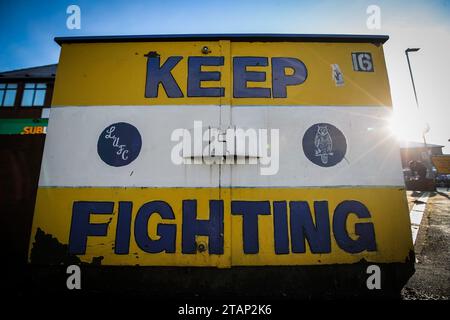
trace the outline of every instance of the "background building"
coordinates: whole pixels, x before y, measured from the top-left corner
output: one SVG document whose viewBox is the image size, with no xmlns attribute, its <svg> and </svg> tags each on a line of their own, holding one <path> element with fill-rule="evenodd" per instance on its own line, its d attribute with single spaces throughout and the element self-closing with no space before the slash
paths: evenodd
<svg viewBox="0 0 450 320">
<path fill-rule="evenodd" d="M 0 237 L 0 245 L 8 266 L 13 270 L 17 268 L 23 268 L 26 260 L 38 181 L 48 118 L 50 108 L 57 64 L 43 66 L 4 72 L 0 73 L 0 196 L 0 205 L 1 209 L 0 222 L 3 228 Z M 10 281 L 18 281 L 17 278 Z"/>
<path fill-rule="evenodd" d="M 407 189 L 412 190 L 435 190 L 435 183 L 434 179 L 437 173 L 435 168 L 430 157 L 442 155 L 442 148 L 445 146 L 433 144 L 426 143 L 426 145 L 423 143 L 407 141 L 401 141 L 400 146 L 403 172 Z M 417 176 L 417 172 L 414 172 L 415 167 L 423 167 L 425 171 L 425 176 L 423 177 L 428 179 L 421 179 Z"/>
</svg>

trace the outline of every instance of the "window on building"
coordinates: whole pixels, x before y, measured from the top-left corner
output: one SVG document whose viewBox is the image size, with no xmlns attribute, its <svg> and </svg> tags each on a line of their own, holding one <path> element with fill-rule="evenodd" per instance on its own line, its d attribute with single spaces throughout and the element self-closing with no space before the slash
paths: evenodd
<svg viewBox="0 0 450 320">
<path fill-rule="evenodd" d="M 0 83 L 0 106 L 3 107 L 13 107 L 15 102 L 17 90 L 17 84 L 13 83 Z"/>
<path fill-rule="evenodd" d="M 25 83 L 22 100 L 21 107 L 43 106 L 45 102 L 45 98 L 47 87 L 46 83 Z"/>
</svg>

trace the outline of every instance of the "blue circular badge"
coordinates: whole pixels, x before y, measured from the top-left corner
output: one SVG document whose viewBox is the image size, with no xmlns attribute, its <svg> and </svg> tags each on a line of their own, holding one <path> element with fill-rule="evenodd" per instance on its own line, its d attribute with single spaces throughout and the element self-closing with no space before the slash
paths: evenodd
<svg viewBox="0 0 450 320">
<path fill-rule="evenodd" d="M 97 147 L 98 154 L 103 161 L 108 165 L 118 167 L 127 165 L 136 159 L 140 152 L 142 144 L 141 136 L 138 130 L 131 124 L 123 122 L 119 122 L 111 125 L 105 128 L 99 137 Z"/>
<path fill-rule="evenodd" d="M 328 123 L 318 123 L 310 127 L 305 133 L 302 140 L 303 150 L 307 158 L 316 165 L 323 167 L 330 167 L 335 165 L 341 161 L 345 157 L 347 146 L 346 138 L 342 132 L 334 126 Z"/>
</svg>

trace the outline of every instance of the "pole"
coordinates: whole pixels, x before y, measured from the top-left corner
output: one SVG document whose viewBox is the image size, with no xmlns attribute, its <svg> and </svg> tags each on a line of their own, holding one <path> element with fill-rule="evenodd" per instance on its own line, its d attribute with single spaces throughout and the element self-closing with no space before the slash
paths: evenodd
<svg viewBox="0 0 450 320">
<path fill-rule="evenodd" d="M 405 54 L 407 59 L 408 65 L 409 70 L 413 88 L 416 104 L 417 109 L 420 110 L 417 95 L 414 79 L 410 62 L 409 56 L 408 52 L 416 52 L 420 50 L 420 48 L 409 48 L 405 50 Z M 426 139 L 425 134 L 425 130 L 422 131 L 422 136 L 424 144 L 425 151 L 428 155 L 430 160 L 427 167 L 429 168 L 429 175 L 432 179 L 433 177 L 431 162 L 431 151 L 428 151 Z"/>
<path fill-rule="evenodd" d="M 417 109 L 419 109 L 419 105 L 416 90 L 413 76 L 410 62 L 408 53 L 413 50 L 407 49 L 405 52 L 407 59 L 410 75 L 412 83 L 414 93 L 416 104 Z M 417 50 L 414 51 L 418 51 L 418 48 Z"/>
</svg>

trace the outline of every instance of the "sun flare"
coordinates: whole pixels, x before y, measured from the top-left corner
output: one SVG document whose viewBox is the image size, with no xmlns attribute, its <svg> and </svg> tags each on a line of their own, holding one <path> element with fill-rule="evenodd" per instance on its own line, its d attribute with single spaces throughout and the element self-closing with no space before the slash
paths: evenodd
<svg viewBox="0 0 450 320">
<path fill-rule="evenodd" d="M 419 112 L 415 111 L 408 113 L 393 113 L 393 116 L 389 120 L 389 128 L 391 132 L 398 140 L 413 141 L 421 141 L 421 136 L 426 126 L 425 120 L 421 118 Z"/>
</svg>

